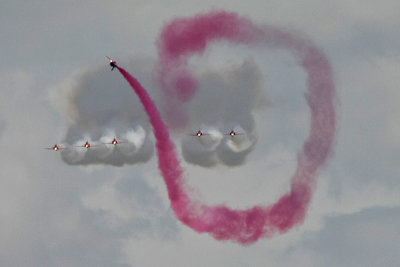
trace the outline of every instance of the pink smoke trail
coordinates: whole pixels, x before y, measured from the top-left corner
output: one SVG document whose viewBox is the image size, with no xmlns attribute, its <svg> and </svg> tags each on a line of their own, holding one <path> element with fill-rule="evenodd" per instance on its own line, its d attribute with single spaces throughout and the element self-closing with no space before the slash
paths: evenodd
<svg viewBox="0 0 400 267">
<path fill-rule="evenodd" d="M 169 131 L 156 106 L 145 90 L 136 79 L 120 67 L 118 69 L 138 95 L 149 117 L 154 130 L 156 141 L 159 168 L 166 184 L 172 207 L 178 219 L 199 233 L 208 232 L 218 240 L 230 240 L 245 244 L 250 244 L 262 237 L 269 237 L 278 232 L 283 233 L 304 220 L 312 195 L 318 169 L 324 164 L 332 148 L 335 130 L 335 114 L 333 102 L 335 90 L 330 65 L 324 54 L 309 41 L 300 38 L 276 28 L 258 28 L 248 20 L 239 17 L 235 14 L 222 12 L 214 12 L 189 19 L 178 19 L 169 24 L 164 28 L 160 42 L 161 70 L 161 81 L 167 93 L 171 94 L 175 104 L 189 100 L 197 90 L 197 81 L 186 68 L 187 59 L 191 54 L 203 52 L 208 42 L 215 39 L 226 39 L 230 41 L 247 43 L 262 42 L 272 47 L 290 49 L 299 59 L 308 76 L 308 89 L 307 100 L 311 110 L 311 126 L 310 135 L 303 146 L 303 150 L 299 153 L 297 170 L 292 178 L 291 189 L 274 204 L 270 206 L 255 206 L 246 210 L 235 210 L 223 205 L 209 206 L 191 198 L 183 177 L 183 173 L 174 145 L 169 136 Z"/>
</svg>

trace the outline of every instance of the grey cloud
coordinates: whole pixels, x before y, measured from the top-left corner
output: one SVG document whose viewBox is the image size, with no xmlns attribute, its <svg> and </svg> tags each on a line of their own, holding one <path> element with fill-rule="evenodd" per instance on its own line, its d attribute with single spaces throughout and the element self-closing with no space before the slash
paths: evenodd
<svg viewBox="0 0 400 267">
<path fill-rule="evenodd" d="M 268 101 L 261 92 L 263 88 L 262 83 L 262 74 L 253 60 L 248 59 L 238 66 L 231 66 L 229 70 L 223 71 L 208 71 L 199 77 L 199 81 L 200 87 L 196 96 L 190 103 L 184 107 L 185 111 L 188 115 L 189 121 L 187 129 L 195 132 L 199 129 L 212 136 L 205 135 L 199 138 L 195 136 L 182 138 L 182 153 L 185 160 L 193 164 L 209 167 L 219 164 L 234 165 L 239 165 L 244 163 L 246 157 L 252 150 L 257 140 L 254 135 L 254 121 L 253 112 Z M 232 130 L 242 134 L 234 137 L 225 136 Z M 244 150 L 243 148 L 245 140 L 248 144 Z"/>
<path fill-rule="evenodd" d="M 261 93 L 263 89 L 263 75 L 253 60 L 247 59 L 241 64 L 236 66 L 234 65 L 225 70 L 208 70 L 199 76 L 199 89 L 197 94 L 193 100 L 187 105 L 185 105 L 185 111 L 188 115 L 189 120 L 189 124 L 194 125 L 197 127 L 202 124 L 222 126 L 228 130 L 239 123 L 246 131 L 251 132 L 254 126 L 251 112 L 258 107 L 263 101 L 266 101 Z"/>
<path fill-rule="evenodd" d="M 105 63 L 102 67 L 98 67 L 79 75 L 73 85 L 69 90 L 66 111 L 75 126 L 82 131 L 97 135 L 101 134 L 104 128 L 109 126 L 116 127 L 124 127 L 147 122 L 147 118 L 141 104 L 132 89 L 116 70 L 111 72 Z M 153 62 L 149 59 L 134 58 L 128 62 L 122 60 L 118 62 L 137 77 L 146 88 L 151 92 L 153 91 L 152 78 Z"/>
<path fill-rule="evenodd" d="M 73 165 L 108 164 L 119 166 L 147 161 L 152 157 L 154 149 L 154 143 L 151 137 L 151 128 L 141 104 L 131 88 L 116 70 L 111 72 L 105 63 L 104 66 L 84 72 L 77 77 L 66 90 L 65 111 L 72 123 L 67 130 L 65 138 L 69 148 L 62 151 L 62 159 L 67 163 Z M 152 61 L 148 59 L 134 58 L 130 61 L 117 61 L 138 77 L 144 85 L 152 92 Z M 115 146 L 103 144 L 111 142 L 114 137 L 118 139 L 126 140 L 129 132 L 135 132 L 132 137 L 140 135 L 140 131 L 145 133 L 140 144 L 131 141 Z M 82 148 L 70 147 L 83 145 L 86 140 L 93 140 L 92 148 L 88 150 Z"/>
<path fill-rule="evenodd" d="M 181 144 L 182 146 L 182 154 L 184 158 L 187 162 L 205 167 L 211 167 L 217 164 L 218 160 L 215 154 L 215 149 L 211 150 L 206 148 L 205 146 L 200 143 L 199 137 L 195 136 L 191 136 L 183 139 Z M 208 139 L 208 136 L 203 136 L 202 139 Z"/>
</svg>

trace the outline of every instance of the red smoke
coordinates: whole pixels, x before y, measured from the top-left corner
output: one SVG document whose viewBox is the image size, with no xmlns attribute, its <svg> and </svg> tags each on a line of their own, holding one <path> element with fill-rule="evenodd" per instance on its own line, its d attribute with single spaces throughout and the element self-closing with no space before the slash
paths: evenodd
<svg viewBox="0 0 400 267">
<path fill-rule="evenodd" d="M 154 103 L 140 83 L 122 68 L 118 68 L 138 95 L 150 119 L 155 135 L 160 170 L 166 184 L 172 207 L 176 215 L 182 222 L 198 232 L 208 232 L 219 240 L 231 240 L 244 244 L 250 244 L 262 237 L 269 237 L 277 232 L 284 233 L 295 225 L 303 222 L 312 194 L 318 169 L 324 164 L 331 150 L 335 131 L 335 114 L 333 102 L 335 91 L 330 65 L 325 55 L 308 40 L 274 27 L 259 27 L 233 13 L 213 12 L 187 19 L 176 19 L 164 27 L 159 41 L 160 69 L 160 80 L 169 100 L 169 111 L 179 116 L 179 103 L 190 100 L 197 90 L 197 81 L 187 68 L 187 59 L 195 53 L 202 53 L 211 40 L 227 40 L 234 43 L 263 44 L 268 47 L 286 49 L 292 52 L 306 72 L 308 85 L 307 100 L 311 110 L 311 125 L 310 134 L 298 156 L 298 165 L 292 180 L 290 192 L 281 197 L 276 203 L 270 206 L 258 206 L 245 210 L 235 210 L 222 205 L 214 206 L 207 206 L 194 199 L 191 199 L 183 177 L 183 171 L 177 156 L 174 145 L 170 138 L 168 129 Z"/>
<path fill-rule="evenodd" d="M 198 87 L 198 83 L 196 79 L 187 68 L 187 62 L 190 57 L 195 54 L 203 54 L 209 41 L 222 39 L 237 43 L 248 43 L 256 41 L 261 32 L 248 20 L 244 18 L 240 18 L 237 14 L 221 12 L 216 13 L 212 12 L 207 15 L 200 15 L 193 18 L 176 19 L 165 26 L 158 42 L 160 65 L 159 73 L 160 82 L 167 96 L 167 118 L 174 118 L 174 120 L 169 122 L 172 126 L 179 127 L 185 124 L 187 119 L 183 113 L 179 109 L 181 101 L 188 101 L 193 97 Z"/>
</svg>

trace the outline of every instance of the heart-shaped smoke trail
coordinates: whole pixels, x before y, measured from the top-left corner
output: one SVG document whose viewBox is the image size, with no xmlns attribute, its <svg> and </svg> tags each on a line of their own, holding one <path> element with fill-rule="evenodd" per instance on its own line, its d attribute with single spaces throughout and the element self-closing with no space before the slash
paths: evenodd
<svg viewBox="0 0 400 267">
<path fill-rule="evenodd" d="M 240 43 L 262 43 L 268 46 L 289 50 L 294 54 L 307 74 L 308 90 L 306 97 L 311 111 L 311 125 L 310 134 L 298 156 L 298 166 L 292 179 L 290 191 L 270 206 L 255 206 L 246 210 L 235 210 L 223 205 L 208 206 L 190 197 L 190 190 L 186 185 L 175 147 L 169 136 L 169 131 L 152 99 L 138 81 L 123 69 L 118 68 L 140 98 L 152 124 L 156 141 L 159 168 L 166 184 L 171 205 L 178 219 L 197 232 L 208 232 L 219 240 L 231 240 L 244 244 L 250 244 L 262 237 L 269 237 L 278 232 L 282 233 L 287 231 L 296 224 L 303 222 L 312 194 L 318 169 L 323 165 L 331 152 L 335 131 L 335 119 L 334 100 L 335 90 L 330 65 L 325 55 L 308 40 L 274 27 L 257 27 L 247 19 L 241 18 L 236 14 L 223 12 L 213 12 L 187 19 L 176 19 L 165 27 L 161 39 L 161 82 L 167 94 L 172 94 L 170 110 L 179 113 L 179 102 L 190 100 L 197 90 L 196 78 L 188 71 L 186 64 L 190 55 L 203 52 L 208 42 L 219 38 Z"/>
</svg>

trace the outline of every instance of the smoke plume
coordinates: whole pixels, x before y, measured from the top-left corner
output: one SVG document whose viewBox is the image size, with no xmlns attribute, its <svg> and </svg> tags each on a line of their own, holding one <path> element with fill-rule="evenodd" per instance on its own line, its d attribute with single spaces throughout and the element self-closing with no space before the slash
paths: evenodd
<svg viewBox="0 0 400 267">
<path fill-rule="evenodd" d="M 326 161 L 331 151 L 335 130 L 335 119 L 334 100 L 335 90 L 330 65 L 325 55 L 309 40 L 275 27 L 258 27 L 248 20 L 233 13 L 221 12 L 212 12 L 191 18 L 177 19 L 166 25 L 162 32 L 159 46 L 162 65 L 160 71 L 161 82 L 166 95 L 171 95 L 168 110 L 173 118 L 179 118 L 187 122 L 186 114 L 180 114 L 181 108 L 180 103 L 191 100 L 196 93 L 199 82 L 187 67 L 187 60 L 194 53 L 202 53 L 210 41 L 222 39 L 235 43 L 244 43 L 249 45 L 262 44 L 269 48 L 286 49 L 294 55 L 307 74 L 308 89 L 306 99 L 311 111 L 311 121 L 310 134 L 298 156 L 298 165 L 292 180 L 290 191 L 284 195 L 275 203 L 269 206 L 257 206 L 244 210 L 236 210 L 223 205 L 208 206 L 190 197 L 191 191 L 186 186 L 181 167 L 167 126 L 164 122 L 154 102 L 139 82 L 122 68 L 118 68 L 137 94 L 150 120 L 155 136 L 159 167 L 167 188 L 172 207 L 178 219 L 199 233 L 207 232 L 219 240 L 231 240 L 244 244 L 250 244 L 262 237 L 269 237 L 278 232 L 284 233 L 304 220 L 312 195 L 318 170 Z"/>
</svg>

